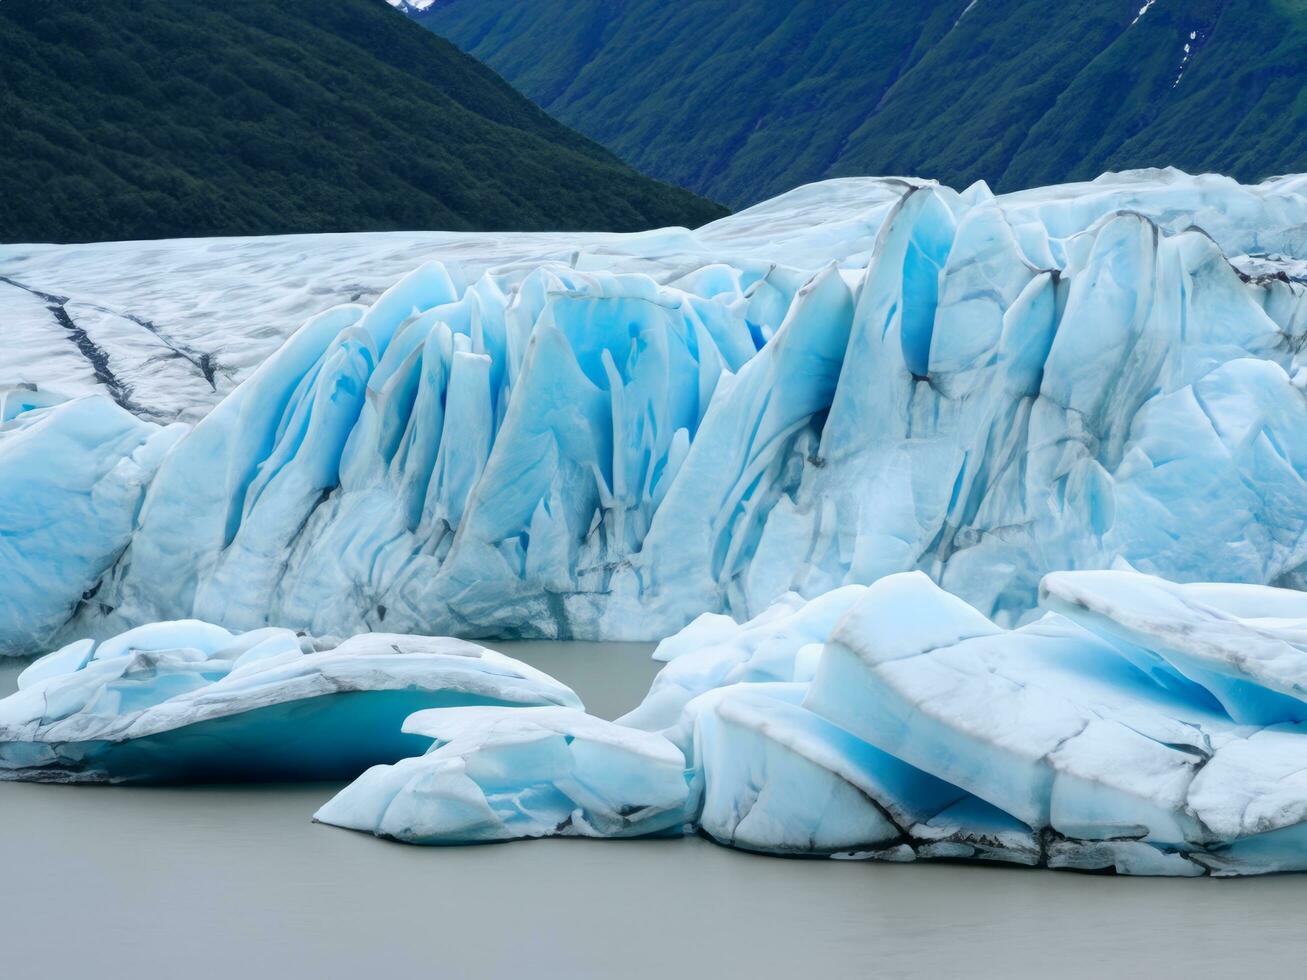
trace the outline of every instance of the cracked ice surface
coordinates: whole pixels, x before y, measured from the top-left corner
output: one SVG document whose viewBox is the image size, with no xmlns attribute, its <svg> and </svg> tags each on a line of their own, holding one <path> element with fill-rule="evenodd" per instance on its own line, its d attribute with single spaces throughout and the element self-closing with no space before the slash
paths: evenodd
<svg viewBox="0 0 1307 980">
<path fill-rule="evenodd" d="M 813 184 L 693 232 L 677 228 L 633 236 L 360 236 L 21 249 L 9 276 L 27 285 L 20 316 L 51 315 L 30 289 L 122 312 L 135 305 L 109 274 L 146 250 L 175 271 L 148 288 L 151 308 L 131 313 L 198 351 L 197 295 L 218 319 L 215 342 L 238 346 L 244 381 L 172 445 L 101 529 L 82 505 L 61 511 L 62 535 L 103 542 L 67 577 L 58 545 L 22 551 L 9 563 L 50 611 L 37 618 L 0 606 L 0 651 L 19 652 L 162 620 L 197 618 L 242 630 L 275 624 L 327 636 L 366 631 L 624 639 L 666 637 L 705 611 L 750 619 L 788 591 L 807 598 L 916 568 L 1005 626 L 1028 622 L 1045 572 L 1129 565 L 1175 579 L 1301 585 L 1307 552 L 1307 378 L 1300 349 L 1307 334 L 1307 178 L 1285 177 L 1246 187 L 1222 177 L 1143 171 L 995 197 L 981 184 L 959 193 L 923 180 L 857 179 Z M 39 467 L 12 467 L 3 505 L 28 513 L 67 469 L 113 472 L 133 449 L 83 438 Z M 311 303 L 418 264 L 395 284 L 313 315 L 269 356 L 261 357 Z M 142 365 L 100 344 L 91 319 L 80 328 L 130 406 L 144 396 L 114 365 Z M 243 326 L 222 306 L 243 275 L 254 284 L 231 302 L 245 314 L 266 294 L 270 310 Z M 0 464 L 22 448 L 23 414 L 0 431 Z M 57 404 L 24 414 L 90 424 Z M 189 312 L 178 321 L 181 271 L 188 273 Z"/>
<path fill-rule="evenodd" d="M 400 732 L 403 719 L 419 709 L 464 706 L 582 706 L 571 690 L 541 672 L 498 653 L 462 640 L 378 633 L 316 643 L 285 629 L 271 628 L 235 635 L 220 627 L 194 620 L 145 625 L 100 643 L 82 639 L 36 661 L 19 676 L 19 691 L 0 702 L 0 778 L 54 782 L 146 782 L 217 779 L 308 779 L 353 776 L 371 764 L 398 760 L 425 747 L 430 739 Z"/>
<path fill-rule="evenodd" d="M 643 706 L 614 725 L 560 709 L 425 711 L 408 725 L 444 741 L 426 756 L 370 771 L 318 812 L 322 821 L 424 844 L 568 833 L 618 837 L 696 827 L 725 845 L 768 853 L 885 860 L 958 859 L 1148 875 L 1231 875 L 1307 869 L 1307 734 L 1302 729 L 1307 661 L 1307 597 L 1294 591 L 1243 585 L 1178 585 L 1130 571 L 1058 573 L 1047 578 L 1040 593 L 1055 611 L 1017 630 L 1005 630 L 917 572 L 893 575 L 838 598 L 845 611 L 832 626 L 829 606 L 803 620 L 803 607 L 788 598 L 753 622 L 731 628 L 703 618 L 663 646 L 673 657 Z M 664 695 L 671 687 L 703 690 L 673 713 Z M 605 751 L 567 745 L 566 735 L 597 740 Z M 684 759 L 684 798 L 669 770 Z M 824 632 L 815 659 L 805 653 L 811 634 Z"/>
</svg>

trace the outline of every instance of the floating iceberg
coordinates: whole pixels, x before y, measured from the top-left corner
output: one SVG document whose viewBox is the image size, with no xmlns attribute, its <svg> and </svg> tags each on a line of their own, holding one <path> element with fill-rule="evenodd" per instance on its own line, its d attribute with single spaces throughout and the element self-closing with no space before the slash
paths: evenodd
<svg viewBox="0 0 1307 980">
<path fill-rule="evenodd" d="M 560 706 L 575 710 L 581 706 L 572 690 L 522 663 L 462 640 L 376 633 L 316 645 L 286 629 L 267 628 L 240 635 L 201 621 L 178 621 L 143 626 L 103 642 L 81 640 L 34 662 L 19 676 L 19 691 L 0 702 L 0 778 L 55 782 L 139 782 L 272 779 L 295 780 L 352 777 L 373 764 L 400 759 L 426 748 L 429 738 L 400 731 L 404 718 L 424 708 L 467 706 Z"/>
<path fill-rule="evenodd" d="M 8 423 L 53 447 L 20 486 L 17 507 L 66 470 L 127 484 L 61 515 L 58 541 L 7 556 L 17 579 L 40 583 L 40 616 L 0 608 L 0 651 L 21 652 L 164 620 L 198 618 L 242 631 L 276 624 L 323 636 L 365 632 L 635 639 L 666 637 L 706 611 L 748 620 L 790 591 L 806 598 L 918 569 L 1005 627 L 1030 622 L 1046 572 L 1129 565 L 1176 580 L 1302 585 L 1307 554 L 1307 374 L 1301 353 L 1307 333 L 1307 177 L 1255 184 L 1150 170 L 1000 197 L 979 184 L 960 193 L 927 181 L 852 179 L 809 186 L 694 232 L 672 229 L 630 237 L 568 236 L 341 238 L 152 247 L 213 289 L 237 274 L 268 276 L 304 258 L 316 284 L 373 261 L 367 281 L 427 252 L 437 256 L 381 293 L 316 314 L 274 352 L 240 368 L 242 383 L 186 432 L 121 422 L 122 438 L 56 442 L 52 418 L 101 411 L 108 426 L 119 411 L 104 400 L 29 408 Z M 91 282 L 85 304 L 108 306 L 106 264 L 137 254 L 127 245 L 96 251 L 38 249 L 15 260 L 15 271 L 61 297 Z M 182 308 L 193 341 L 193 295 L 161 284 L 148 294 L 163 321 Z M 264 349 L 276 332 L 263 313 L 253 329 Z M 76 574 L 57 575 L 65 548 Z"/>
<path fill-rule="evenodd" d="M 1008 632 L 918 574 L 891 576 L 876 584 L 834 631 L 804 702 L 804 707 L 881 750 L 1002 810 L 1037 833 L 1044 864 L 1142 873 L 1236 873 L 1303 868 L 1307 827 L 1307 737 L 1294 720 L 1302 706 L 1282 679 L 1307 676 L 1307 651 L 1292 642 L 1307 620 L 1283 618 L 1285 611 L 1304 608 L 1298 594 L 1239 586 L 1202 586 L 1189 593 L 1147 576 L 1119 572 L 1052 575 L 1044 588 L 1062 608 L 1078 607 L 1080 625 L 1055 614 Z M 1221 704 L 1229 680 L 1258 687 L 1244 645 L 1228 641 L 1239 630 L 1249 642 L 1278 643 L 1277 688 L 1262 691 L 1281 708 L 1278 713 L 1265 709 L 1259 725 L 1237 721 Z M 1203 651 L 1205 673 L 1188 670 L 1190 662 L 1174 653 L 1176 635 L 1190 651 Z M 1191 676 L 1149 668 L 1176 662 Z"/>
<path fill-rule="evenodd" d="M 765 683 L 727 687 L 703 696 L 689 707 L 685 721 L 672 736 L 687 740 L 694 759 L 693 782 L 702 803 L 698 824 L 711 838 L 729 846 L 771 854 L 876 858 L 897 861 L 925 858 L 1000 860 L 1029 865 L 1039 862 L 1038 836 L 1026 825 L 966 792 L 873 747 L 801 705 L 808 685 Z"/>
<path fill-rule="evenodd" d="M 315 820 L 406 842 L 422 844 L 457 844 L 552 836 L 631 837 L 680 832 L 690 816 L 686 811 L 688 792 L 683 754 L 664 738 L 595 718 L 575 709 L 556 707 L 521 708 L 442 708 L 415 714 L 404 723 L 404 732 L 436 740 L 426 755 L 370 769 L 318 811 Z"/>
<path fill-rule="evenodd" d="M 319 820 L 419 843 L 452 843 L 568 833 L 616 837 L 695 826 L 722 844 L 766 853 L 888 860 L 949 859 L 1149 875 L 1231 875 L 1307 869 L 1307 627 L 1307 600 L 1299 592 L 1243 585 L 1177 585 L 1132 571 L 1050 574 L 1040 592 L 1056 611 L 1015 630 L 1004 629 L 918 572 L 896 574 L 843 595 L 806 619 L 790 600 L 756 622 L 734 628 L 705 618 L 668 643 L 670 683 L 655 684 L 645 705 L 624 719 L 652 729 L 643 732 L 562 709 L 473 709 L 424 711 L 406 729 L 439 739 L 427 756 L 373 769 L 321 810 Z M 827 633 L 812 671 L 798 641 L 822 625 Z M 693 636 L 706 637 L 704 670 L 675 671 L 696 658 Z M 685 701 L 687 676 L 701 693 Z"/>
</svg>

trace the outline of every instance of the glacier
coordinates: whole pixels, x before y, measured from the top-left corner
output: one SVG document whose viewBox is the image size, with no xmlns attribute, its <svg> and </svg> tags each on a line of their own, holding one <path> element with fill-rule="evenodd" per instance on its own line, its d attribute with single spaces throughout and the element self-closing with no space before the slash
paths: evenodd
<svg viewBox="0 0 1307 980">
<path fill-rule="evenodd" d="M 236 635 L 216 625 L 193 620 L 148 624 L 104 641 L 80 640 L 36 660 L 18 676 L 18 692 L 0 701 L 0 781 L 149 783 L 227 780 L 304 780 L 354 777 L 369 765 L 400 760 L 428 745 L 428 740 L 400 730 L 406 717 L 423 709 L 465 706 L 549 706 L 576 711 L 582 704 L 570 689 L 528 665 L 464 640 L 376 633 L 346 639 L 302 637 L 287 629 L 269 628 Z"/>
<path fill-rule="evenodd" d="M 0 248 L 0 656 L 43 652 L 0 706 L 0 779 L 75 782 L 353 778 L 316 819 L 404 842 L 448 845 L 547 836 L 644 837 L 700 832 L 725 845 L 763 853 L 848 859 L 989 861 L 1126 874 L 1231 875 L 1302 869 L 1307 822 L 1307 362 L 1307 176 L 1284 176 L 1253 185 L 1166 169 L 1002 195 L 915 179 L 845 179 L 810 185 L 705 227 L 619 235 L 396 234 Z M 663 667 L 642 704 L 614 723 L 591 717 L 566 685 L 455 636 L 656 641 Z"/>
<path fill-rule="evenodd" d="M 619 837 L 699 830 L 726 846 L 772 854 L 892 861 L 961 860 L 1140 875 L 1223 876 L 1307 869 L 1307 735 L 1302 719 L 1307 700 L 1307 594 L 1272 587 L 1205 583 L 1178 585 L 1130 570 L 1050 573 L 1039 590 L 1048 612 L 1016 630 L 1001 627 L 918 571 L 894 574 L 838 596 L 841 614 L 787 597 L 754 621 L 730 628 L 709 615 L 669 641 L 672 658 L 642 707 L 614 724 L 565 708 L 436 709 L 411 717 L 405 728 L 436 740 L 426 755 L 370 770 L 318 811 L 317 820 L 413 843 L 437 844 L 559 835 Z M 666 692 L 686 690 L 689 676 L 702 691 L 672 712 Z M 815 658 L 806 653 L 811 635 L 823 632 Z M 696 670 L 673 670 L 698 658 Z"/>
<path fill-rule="evenodd" d="M 594 639 L 661 639 L 707 611 L 747 621 L 789 592 L 806 599 L 916 569 L 1005 628 L 1030 623 L 1047 572 L 1126 566 L 1175 580 L 1302 586 L 1307 508 L 1307 408 L 1301 347 L 1307 334 L 1307 177 L 1281 177 L 1256 185 L 1171 171 L 1141 171 L 995 197 L 982 183 L 958 192 L 926 180 L 864 178 L 814 184 L 705 227 L 629 235 L 384 235 L 213 242 L 5 247 L 0 253 L 8 333 L 0 345 L 7 420 L 0 424 L 1 519 L 3 560 L 18 584 L 0 603 L 0 653 L 22 654 L 161 621 L 200 619 L 237 632 L 273 626 L 339 637 L 367 632 Z M 68 357 L 31 358 L 34 338 Z"/>
</svg>

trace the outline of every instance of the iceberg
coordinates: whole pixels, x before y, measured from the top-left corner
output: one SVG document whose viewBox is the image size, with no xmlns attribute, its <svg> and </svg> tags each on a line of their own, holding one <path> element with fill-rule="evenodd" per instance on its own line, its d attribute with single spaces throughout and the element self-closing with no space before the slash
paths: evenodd
<svg viewBox="0 0 1307 980">
<path fill-rule="evenodd" d="M 1180 582 L 1307 585 L 1307 378 L 1302 351 L 1307 332 L 1307 177 L 1282 177 L 1249 187 L 1221 177 L 1145 170 L 996 197 L 982 183 L 958 192 L 926 180 L 852 179 L 814 184 L 697 230 L 670 229 L 633 236 L 443 236 L 150 246 L 212 290 L 245 272 L 265 278 L 302 260 L 324 296 L 341 297 L 340 274 L 356 259 L 368 286 L 289 331 L 260 312 L 246 328 L 227 318 L 235 389 L 204 388 L 217 402 L 152 438 L 111 397 L 27 406 L 8 423 L 53 447 L 20 484 L 17 506 L 70 467 L 84 486 L 106 472 L 126 485 L 59 517 L 60 538 L 5 556 L 17 579 L 40 583 L 40 616 L 0 610 L 0 650 L 14 654 L 166 620 L 199 619 L 242 632 L 276 625 L 323 636 L 370 632 L 621 640 L 665 638 L 705 612 L 749 621 L 790 592 L 807 599 L 916 569 L 1003 627 L 1028 625 L 1037 614 L 1039 581 L 1049 572 L 1127 567 Z M 38 249 L 15 260 L 13 281 L 86 307 L 124 310 L 104 269 L 138 254 L 128 244 L 106 250 Z M 147 321 L 191 350 L 199 333 L 191 283 L 152 286 Z M 56 442 L 52 419 L 94 411 L 128 429 L 126 437 Z M 417 267 L 380 291 L 401 261 Z M 66 555 L 76 574 L 50 574 Z M 18 314 L 49 315 L 38 302 Z"/>
<path fill-rule="evenodd" d="M 1245 648 L 1224 641 L 1241 620 L 1251 639 L 1263 617 L 1234 615 L 1292 610 L 1298 596 L 1275 589 L 1214 585 L 1176 587 L 1148 576 L 1122 572 L 1078 572 L 1049 576 L 1044 594 L 1062 597 L 1053 605 L 1093 610 L 1072 620 L 1054 613 L 1013 631 L 1004 630 L 918 573 L 890 576 L 875 585 L 834 631 L 804 702 L 806 708 L 900 760 L 975 796 L 1032 829 L 1041 843 L 1041 864 L 1141 873 L 1196 874 L 1300 869 L 1307 804 L 1295 774 L 1307 761 L 1307 738 L 1292 718 L 1296 710 L 1252 725 L 1226 711 L 1219 696 L 1227 676 L 1244 671 Z M 1142 668 L 1172 656 L 1164 623 L 1206 652 L 1216 691 L 1199 682 L 1206 675 L 1168 677 Z M 1187 588 L 1207 597 L 1183 607 L 1173 599 Z M 1307 621 L 1279 618 L 1278 628 L 1290 635 Z M 1294 673 L 1291 653 L 1278 660 L 1284 674 Z M 1298 650 L 1296 671 L 1305 677 L 1307 656 Z"/>
<path fill-rule="evenodd" d="M 423 709 L 465 706 L 553 706 L 575 710 L 582 705 L 571 690 L 541 672 L 501 654 L 462 640 L 376 633 L 339 641 L 330 638 L 314 641 L 285 629 L 269 628 L 236 635 L 216 625 L 195 621 L 151 623 L 99 643 L 82 639 L 35 661 L 18 678 L 19 691 L 0 702 L 0 780 L 78 783 L 351 778 L 374 764 L 402 759 L 428 746 L 430 738 L 400 730 L 405 717 Z"/>
<path fill-rule="evenodd" d="M 655 683 L 645 704 L 616 724 L 562 708 L 436 709 L 409 718 L 405 729 L 437 740 L 426 755 L 370 770 L 318 813 L 319 820 L 415 843 L 436 844 L 571 834 L 614 838 L 697 829 L 723 845 L 770 854 L 897 861 L 960 860 L 1139 875 L 1235 875 L 1307 869 L 1307 733 L 1300 713 L 1307 704 L 1307 607 L 1301 593 L 1263 586 L 1171 583 L 1138 572 L 1054 572 L 1040 587 L 1049 612 L 1018 629 L 1005 629 L 919 572 L 894 574 L 842 594 L 804 619 L 804 606 L 789 599 L 756 621 L 732 627 L 705 617 L 665 643 L 668 683 Z M 802 640 L 825 632 L 811 670 Z M 694 671 L 675 670 L 706 655 Z"/>
<path fill-rule="evenodd" d="M 473 707 L 436 709 L 417 713 L 404 721 L 403 732 L 435 740 L 425 755 L 370 769 L 318 811 L 314 820 L 399 841 L 421 844 L 461 844 L 556 836 L 625 838 L 679 833 L 688 820 L 684 756 L 665 738 L 608 722 L 568 707 Z"/>
<path fill-rule="evenodd" d="M 1017 819 L 952 785 L 885 753 L 803 706 L 808 684 L 749 683 L 718 689 L 692 702 L 673 739 L 688 739 L 694 762 L 692 781 L 701 802 L 698 825 L 706 835 L 724 845 L 768 854 L 908 861 L 916 859 L 998 860 L 1025 865 L 1038 864 L 1040 848 L 1036 833 Z"/>
</svg>

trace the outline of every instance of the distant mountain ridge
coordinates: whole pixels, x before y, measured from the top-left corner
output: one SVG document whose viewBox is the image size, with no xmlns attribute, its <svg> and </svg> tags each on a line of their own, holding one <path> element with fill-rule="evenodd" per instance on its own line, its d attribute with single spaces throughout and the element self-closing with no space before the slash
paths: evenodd
<svg viewBox="0 0 1307 980">
<path fill-rule="evenodd" d="M 1104 170 L 1173 165 L 1193 171 L 1218 170 L 1246 180 L 1307 169 L 1307 1 L 1298 0 L 1069 0 L 1054 9 L 1042 0 L 793 0 L 785 5 L 756 0 L 705 0 L 670 4 L 654 0 L 443 0 L 414 17 L 490 66 L 551 113 L 647 172 L 738 207 L 822 177 L 861 174 L 927 175 L 959 187 L 983 178 L 998 191 L 1093 177 Z"/>
<path fill-rule="evenodd" d="M 556 122 L 481 64 L 374 0 L 336 0 L 321 4 L 290 4 L 269 0 L 83 0 L 75 4 L 11 0 L 0 4 L 0 242 L 73 241 L 371 230 L 636 230 L 666 225 L 699 225 L 725 213 L 719 206 L 639 174 L 603 148 Z"/>
</svg>

